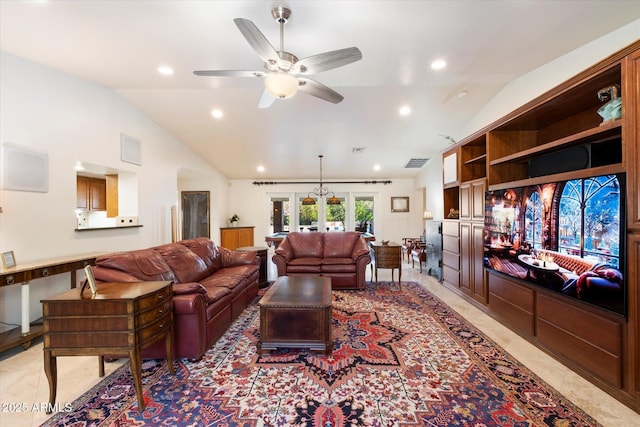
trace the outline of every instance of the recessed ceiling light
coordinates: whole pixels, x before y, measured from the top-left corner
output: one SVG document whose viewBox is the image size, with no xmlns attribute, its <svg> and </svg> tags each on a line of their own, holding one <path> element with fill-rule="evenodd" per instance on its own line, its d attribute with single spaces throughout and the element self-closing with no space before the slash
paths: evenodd
<svg viewBox="0 0 640 427">
<path fill-rule="evenodd" d="M 163 75 L 169 76 L 174 74 L 174 70 L 170 67 L 166 66 L 161 66 L 159 67 L 158 68 L 158 72 Z"/>
<path fill-rule="evenodd" d="M 410 114 L 411 112 L 412 111 L 410 106 L 406 105 L 404 106 L 402 106 L 399 110 L 399 114 L 402 116 L 406 116 Z"/>
<path fill-rule="evenodd" d="M 257 171 L 259 172 L 263 172 L 265 171 L 265 167 L 261 165 L 257 166 Z"/>
<path fill-rule="evenodd" d="M 431 68 L 434 70 L 440 70 L 446 67 L 447 64 L 445 60 L 443 59 L 435 59 L 431 64 Z"/>
<path fill-rule="evenodd" d="M 219 109 L 215 109 L 213 110 L 212 110 L 211 114 L 214 118 L 219 119 L 223 117 L 224 115 L 223 111 Z"/>
<path fill-rule="evenodd" d="M 375 171 L 379 171 L 381 170 L 381 166 L 379 164 L 375 164 L 373 167 L 374 172 Z"/>
</svg>

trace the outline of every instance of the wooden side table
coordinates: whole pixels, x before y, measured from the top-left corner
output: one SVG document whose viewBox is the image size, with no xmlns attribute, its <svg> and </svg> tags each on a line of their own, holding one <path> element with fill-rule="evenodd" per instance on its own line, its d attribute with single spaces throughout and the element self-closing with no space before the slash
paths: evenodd
<svg viewBox="0 0 640 427">
<path fill-rule="evenodd" d="M 399 272 L 398 284 L 401 290 L 402 259 L 402 245 L 392 242 L 385 244 L 377 242 L 370 242 L 370 246 L 372 249 L 375 267 L 375 282 L 378 283 L 378 268 L 387 269 L 392 269 L 392 283 L 393 281 L 393 277 L 394 269 L 398 268 Z"/>
<path fill-rule="evenodd" d="M 145 409 L 141 380 L 141 350 L 161 339 L 165 339 L 169 371 L 174 375 L 173 356 L 173 315 L 171 282 L 167 281 L 153 282 L 121 283 L 98 283 L 98 294 L 92 296 L 88 288 L 84 294 L 77 288 L 43 300 L 44 344 L 44 368 L 48 379 L 50 395 L 49 409 L 55 404 L 57 381 L 57 356 L 80 356 L 95 355 L 99 356 L 99 375 L 104 377 L 104 356 L 125 354 L 129 355 L 132 373 L 136 390 L 139 412 Z"/>
</svg>

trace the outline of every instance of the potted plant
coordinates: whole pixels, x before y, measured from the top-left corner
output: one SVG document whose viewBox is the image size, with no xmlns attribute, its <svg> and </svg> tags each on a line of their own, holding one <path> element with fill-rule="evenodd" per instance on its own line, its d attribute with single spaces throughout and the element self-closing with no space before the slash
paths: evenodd
<svg viewBox="0 0 640 427">
<path fill-rule="evenodd" d="M 240 218 L 239 217 L 238 215 L 234 213 L 229 219 L 229 222 L 232 227 L 235 227 Z"/>
</svg>

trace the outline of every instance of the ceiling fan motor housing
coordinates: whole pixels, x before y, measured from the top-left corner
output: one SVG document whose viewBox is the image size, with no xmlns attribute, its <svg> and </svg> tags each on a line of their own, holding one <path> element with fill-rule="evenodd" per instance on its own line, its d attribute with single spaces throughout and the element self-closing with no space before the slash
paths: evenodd
<svg viewBox="0 0 640 427">
<path fill-rule="evenodd" d="M 281 6 L 277 6 L 272 9 L 272 15 L 275 20 L 279 23 L 286 23 L 291 15 L 291 10 L 285 7 Z"/>
</svg>

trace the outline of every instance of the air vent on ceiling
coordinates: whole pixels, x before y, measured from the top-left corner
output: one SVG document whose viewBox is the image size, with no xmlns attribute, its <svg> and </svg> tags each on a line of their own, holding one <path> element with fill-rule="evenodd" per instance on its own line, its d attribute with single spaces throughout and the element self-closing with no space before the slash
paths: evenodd
<svg viewBox="0 0 640 427">
<path fill-rule="evenodd" d="M 361 154 L 365 152 L 365 147 L 356 147 L 352 148 L 352 154 Z"/>
<path fill-rule="evenodd" d="M 411 158 L 405 166 L 405 168 L 420 168 L 426 164 L 430 159 L 428 158 Z"/>
</svg>

